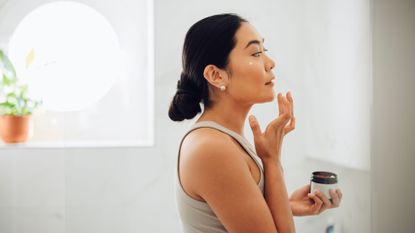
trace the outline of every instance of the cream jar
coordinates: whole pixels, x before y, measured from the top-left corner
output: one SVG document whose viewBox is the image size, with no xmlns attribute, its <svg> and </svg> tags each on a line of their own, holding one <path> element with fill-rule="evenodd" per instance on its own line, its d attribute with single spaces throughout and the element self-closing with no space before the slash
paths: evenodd
<svg viewBox="0 0 415 233">
<path fill-rule="evenodd" d="M 324 171 L 316 171 L 312 173 L 310 184 L 310 193 L 314 193 L 315 190 L 319 190 L 320 192 L 324 193 L 329 200 L 331 200 L 331 196 L 328 189 L 333 189 L 331 190 L 336 191 L 338 179 L 337 181 L 337 176 L 335 173 Z"/>
</svg>

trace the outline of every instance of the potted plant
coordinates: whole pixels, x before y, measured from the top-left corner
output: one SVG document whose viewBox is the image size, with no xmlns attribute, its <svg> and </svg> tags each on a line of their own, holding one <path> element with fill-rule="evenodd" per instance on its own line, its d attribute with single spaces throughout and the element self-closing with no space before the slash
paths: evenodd
<svg viewBox="0 0 415 233">
<path fill-rule="evenodd" d="M 18 143 L 25 142 L 29 136 L 29 128 L 30 118 L 33 112 L 42 102 L 42 101 L 33 100 L 28 97 L 28 84 L 20 84 L 17 78 L 15 69 L 5 53 L 0 48 L 0 136 L 5 143 Z"/>
</svg>

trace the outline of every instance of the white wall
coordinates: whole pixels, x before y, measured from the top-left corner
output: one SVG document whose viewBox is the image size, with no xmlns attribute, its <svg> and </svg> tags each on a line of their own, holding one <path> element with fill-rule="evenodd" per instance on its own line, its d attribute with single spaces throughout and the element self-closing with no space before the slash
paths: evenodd
<svg viewBox="0 0 415 233">
<path fill-rule="evenodd" d="M 414 139 L 415 125 L 414 121 L 415 117 L 415 43 L 415 1 L 409 0 L 390 1 L 386 0 L 373 0 L 373 42 L 374 112 L 372 124 L 372 142 L 373 146 L 372 157 L 372 213 L 371 220 L 373 232 L 382 233 L 392 232 L 407 233 L 415 233 L 415 205 L 414 201 L 415 185 L 413 179 L 415 175 L 415 146 Z"/>
<path fill-rule="evenodd" d="M 334 216 L 338 225 L 339 232 L 370 232 L 370 179 L 369 172 L 344 167 L 306 157 L 304 153 L 305 134 L 303 126 L 308 114 L 306 111 L 307 101 L 303 79 L 304 0 L 286 1 L 263 0 L 259 1 L 221 1 L 155 0 L 155 146 L 150 148 L 72 149 L 0 149 L 0 232 L 11 233 L 32 232 L 30 233 L 61 232 L 85 233 L 97 232 L 180 232 L 180 223 L 176 212 L 174 198 L 174 181 L 177 149 L 180 138 L 186 129 L 192 122 L 175 123 L 169 120 L 167 115 L 168 107 L 181 71 L 181 51 L 185 34 L 189 27 L 199 19 L 212 14 L 224 12 L 236 12 L 251 21 L 265 38 L 266 45 L 277 62 L 276 76 L 277 74 L 276 90 L 285 92 L 291 90 L 294 96 L 297 127 L 286 139 L 283 156 L 288 189 L 290 193 L 296 188 L 309 182 L 311 172 L 315 170 L 330 170 L 338 173 L 344 197 L 341 207 L 327 212 L 319 216 L 295 218 L 297 232 L 323 233 L 328 216 Z M 270 103 L 255 107 L 254 111 L 263 125 L 277 114 L 276 104 Z M 251 135 L 247 124 L 244 133 L 250 139 Z"/>
</svg>

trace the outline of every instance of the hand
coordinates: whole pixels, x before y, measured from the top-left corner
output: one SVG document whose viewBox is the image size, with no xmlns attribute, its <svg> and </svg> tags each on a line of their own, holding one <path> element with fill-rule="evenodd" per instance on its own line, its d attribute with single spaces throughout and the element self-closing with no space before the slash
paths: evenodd
<svg viewBox="0 0 415 233">
<path fill-rule="evenodd" d="M 309 193 L 310 189 L 310 185 L 309 184 L 300 188 L 293 192 L 289 200 L 293 216 L 298 216 L 317 215 L 321 213 L 327 209 L 335 208 L 339 206 L 342 198 L 342 193 L 340 189 L 336 189 L 336 191 L 330 189 L 330 194 L 333 201 L 332 202 L 321 192 L 317 190 L 315 193 Z"/>
<path fill-rule="evenodd" d="M 255 147 L 257 153 L 261 160 L 268 160 L 275 161 L 279 162 L 280 156 L 281 147 L 284 136 L 295 128 L 295 119 L 293 111 L 293 99 L 290 92 L 287 93 L 287 98 L 280 93 L 277 94 L 278 102 L 279 116 L 268 124 L 264 133 L 261 130 L 259 124 L 254 115 L 249 116 L 249 121 L 251 128 L 253 132 Z M 290 123 L 287 127 L 287 124 L 290 120 Z"/>
</svg>

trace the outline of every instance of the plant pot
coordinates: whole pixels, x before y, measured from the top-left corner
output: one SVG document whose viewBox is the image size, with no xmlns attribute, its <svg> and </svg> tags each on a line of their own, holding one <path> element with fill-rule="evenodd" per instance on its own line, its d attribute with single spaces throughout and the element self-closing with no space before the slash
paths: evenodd
<svg viewBox="0 0 415 233">
<path fill-rule="evenodd" d="M 27 141 L 29 134 L 30 115 L 22 116 L 2 115 L 4 116 L 0 116 L 0 136 L 5 143 L 19 143 Z"/>
</svg>

